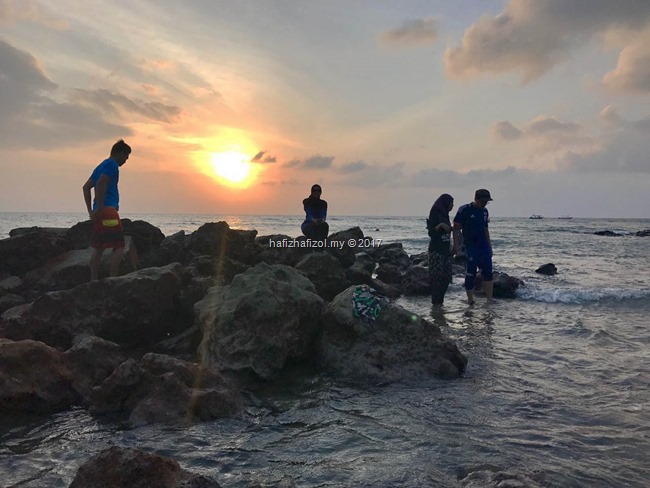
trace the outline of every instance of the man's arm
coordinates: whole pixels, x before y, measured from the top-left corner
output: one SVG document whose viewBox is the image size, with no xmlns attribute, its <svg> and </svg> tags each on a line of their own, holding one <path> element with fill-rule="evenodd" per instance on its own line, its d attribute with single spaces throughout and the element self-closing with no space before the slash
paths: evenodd
<svg viewBox="0 0 650 488">
<path fill-rule="evenodd" d="M 92 217 L 92 199 L 91 190 L 94 185 L 90 177 L 82 187 L 84 199 L 89 217 Z"/>
<path fill-rule="evenodd" d="M 453 255 L 458 254 L 459 251 L 460 233 L 462 226 L 459 222 L 455 221 L 453 223 L 453 240 L 452 253 Z"/>
<path fill-rule="evenodd" d="M 486 226 L 485 230 L 485 234 L 487 239 L 488 245 L 489 243 L 490 250 L 492 253 L 492 245 L 489 230 Z"/>
<path fill-rule="evenodd" d="M 97 205 L 94 215 L 102 216 L 103 212 L 105 195 L 106 195 L 106 189 L 110 178 L 106 174 L 102 174 L 98 180 L 95 186 L 95 198 Z"/>
</svg>

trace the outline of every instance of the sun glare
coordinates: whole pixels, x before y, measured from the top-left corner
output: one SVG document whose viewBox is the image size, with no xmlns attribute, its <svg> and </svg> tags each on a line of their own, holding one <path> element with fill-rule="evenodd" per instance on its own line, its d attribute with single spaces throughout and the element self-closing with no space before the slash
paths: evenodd
<svg viewBox="0 0 650 488">
<path fill-rule="evenodd" d="M 217 152 L 211 153 L 210 160 L 211 171 L 218 180 L 232 187 L 246 187 L 251 183 L 253 174 L 252 173 L 253 168 L 250 162 L 250 157 L 242 153 L 236 152 Z"/>
</svg>

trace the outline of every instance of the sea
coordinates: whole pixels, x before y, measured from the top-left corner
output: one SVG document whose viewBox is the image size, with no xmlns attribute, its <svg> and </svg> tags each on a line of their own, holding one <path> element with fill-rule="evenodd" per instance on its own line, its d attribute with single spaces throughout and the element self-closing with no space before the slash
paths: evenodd
<svg viewBox="0 0 650 488">
<path fill-rule="evenodd" d="M 68 487 L 81 463 L 109 446 L 135 447 L 176 459 L 183 468 L 213 478 L 224 487 L 270 486 L 302 487 L 650 487 L 650 238 L 633 235 L 650 227 L 650 220 L 618 219 L 494 218 L 490 222 L 495 269 L 525 281 L 516 298 L 486 304 L 480 296 L 473 307 L 467 306 L 461 276 L 454 277 L 442 309 L 432 308 L 427 297 L 398 298 L 397 303 L 437 324 L 469 358 L 463 378 L 361 386 L 350 385 L 332 378 L 309 374 L 289 384 L 273 384 L 260 393 L 262 401 L 239 418 L 200 423 L 190 426 L 149 426 L 135 428 L 92 416 L 81 408 L 41 418 L 0 417 L 0 487 Z M 123 217 L 149 221 L 167 235 L 183 230 L 190 233 L 206 222 L 227 221 L 231 228 L 258 230 L 259 235 L 274 234 L 298 235 L 302 216 L 182 215 L 128 215 Z M 344 217 L 329 218 L 331 233 L 357 226 L 380 245 L 399 241 L 410 255 L 425 251 L 428 243 L 424 217 Z M 0 214 L 0 237 L 5 238 L 13 227 L 68 227 L 85 218 L 84 214 L 4 214 Z M 555 263 L 558 273 L 554 276 L 541 276 L 534 271 L 545 263 Z M 617 236 L 594 235 L 601 230 L 612 230 Z"/>
</svg>

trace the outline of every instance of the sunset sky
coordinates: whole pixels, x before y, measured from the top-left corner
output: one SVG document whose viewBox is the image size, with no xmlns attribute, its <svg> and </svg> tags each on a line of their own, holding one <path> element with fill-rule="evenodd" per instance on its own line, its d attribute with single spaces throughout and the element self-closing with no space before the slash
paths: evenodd
<svg viewBox="0 0 650 488">
<path fill-rule="evenodd" d="M 565 215 L 592 217 L 647 217 L 650 206 L 650 1 L 646 0 L 326 0 L 184 0 L 0 0 L 0 211 L 84 212 L 81 186 L 118 138 L 124 138 L 134 151 L 120 173 L 121 213 L 302 214 L 311 183 L 320 183 L 332 215 L 424 215 L 440 192 L 452 193 L 458 205 L 471 201 L 475 189 L 485 187 L 493 193 L 492 216 Z"/>
</svg>

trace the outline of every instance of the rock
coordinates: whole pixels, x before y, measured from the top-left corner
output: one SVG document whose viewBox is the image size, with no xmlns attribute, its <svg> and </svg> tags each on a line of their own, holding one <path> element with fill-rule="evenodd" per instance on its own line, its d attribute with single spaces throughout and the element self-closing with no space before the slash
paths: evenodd
<svg viewBox="0 0 650 488">
<path fill-rule="evenodd" d="M 132 358 L 123 363 L 99 386 L 94 388 L 91 397 L 91 412 L 96 413 L 118 413 L 127 414 L 132 425 L 139 425 L 158 423 L 184 423 L 199 420 L 210 420 L 237 415 L 241 410 L 240 392 L 232 382 L 219 373 L 192 363 L 161 354 L 147 353 L 138 364 Z"/>
<path fill-rule="evenodd" d="M 120 487 L 139 488 L 220 488 L 217 482 L 203 476 L 190 473 L 182 469 L 178 463 L 172 459 L 131 448 L 111 447 L 94 456 L 80 467 L 69 488 L 116 488 Z"/>
<path fill-rule="evenodd" d="M 67 228 L 49 227 L 43 227 L 34 226 L 30 227 L 16 228 L 10 230 L 9 235 L 11 237 L 22 235 L 34 232 L 46 232 L 59 237 L 65 237 L 68 230 Z"/>
<path fill-rule="evenodd" d="M 646 229 L 646 230 L 639 231 L 635 234 L 636 236 L 645 237 L 650 236 L 650 229 Z"/>
<path fill-rule="evenodd" d="M 254 230 L 231 230 L 226 222 L 219 222 L 217 223 L 206 223 L 186 238 L 185 247 L 191 256 L 209 255 L 218 258 L 225 256 L 240 262 L 247 264 L 254 264 L 256 260 L 257 249 L 255 245 L 255 238 L 258 232 Z"/>
<path fill-rule="evenodd" d="M 610 230 L 606 230 L 604 231 L 600 231 L 594 232 L 595 235 L 604 236 L 619 236 L 622 234 L 619 234 Z"/>
<path fill-rule="evenodd" d="M 74 373 L 74 378 L 73 386 L 85 399 L 89 399 L 93 388 L 101 383 L 121 364 L 126 360 L 126 356 L 121 350 L 119 345 L 94 336 L 78 337 L 73 346 L 64 353 L 68 359 L 71 369 Z"/>
<path fill-rule="evenodd" d="M 385 283 L 379 279 L 372 279 L 369 285 L 372 288 L 376 290 L 381 294 L 392 300 L 399 298 L 402 294 L 401 288 Z"/>
<path fill-rule="evenodd" d="M 493 277 L 493 297 L 499 299 L 511 299 L 516 298 L 516 291 L 520 286 L 524 286 L 524 282 L 517 278 L 511 277 L 505 273 L 494 272 Z M 484 293 L 483 286 L 483 280 L 480 272 L 477 276 L 475 283 L 475 293 Z"/>
<path fill-rule="evenodd" d="M 354 264 L 355 260 L 355 256 L 359 242 L 363 243 L 364 237 L 363 231 L 358 226 L 342 231 L 336 232 L 328 236 L 328 241 L 342 243 L 342 245 L 338 247 L 329 246 L 326 251 L 336 257 L 344 268 L 348 268 Z M 355 242 L 354 246 L 349 245 L 350 241 Z"/>
<path fill-rule="evenodd" d="M 553 275 L 557 274 L 557 270 L 556 266 L 552 263 L 548 263 L 546 264 L 541 266 L 534 272 L 541 274 L 550 276 Z"/>
<path fill-rule="evenodd" d="M 104 279 L 79 285 L 73 289 L 46 293 L 27 306 L 15 307 L 5 312 L 0 321 L 0 336 L 16 339 L 35 339 L 63 349 L 71 347 L 73 338 L 78 335 L 94 335 L 124 346 L 135 347 L 149 345 L 181 332 L 191 325 L 191 319 L 183 316 L 179 305 L 181 289 L 185 280 L 183 268 L 177 263 L 161 268 L 150 268 L 138 271 L 122 277 Z"/>
<path fill-rule="evenodd" d="M 354 316 L 352 298 L 354 291 L 357 287 L 353 286 L 337 296 L 329 306 L 324 317 L 320 353 L 321 364 L 325 371 L 339 378 L 361 382 L 410 381 L 432 376 L 444 378 L 455 378 L 461 375 L 466 367 L 467 361 L 453 342 L 444 337 L 437 326 L 392 303 L 385 305 L 374 322 L 368 324 Z"/>
<path fill-rule="evenodd" d="M 190 261 L 190 257 L 185 248 L 186 235 L 184 231 L 180 231 L 165 238 L 157 249 L 155 248 L 145 255 L 140 257 L 140 261 L 141 267 L 161 267 L 176 262 L 186 264 Z"/>
<path fill-rule="evenodd" d="M 400 272 L 404 272 L 412 265 L 410 259 L 408 255 L 403 249 L 399 248 L 391 248 L 383 251 L 380 258 L 378 262 L 380 267 L 389 266 L 397 268 Z"/>
<path fill-rule="evenodd" d="M 390 264 L 384 263 L 386 264 L 380 264 L 376 270 L 376 274 L 378 279 L 386 283 L 394 285 L 400 285 L 402 282 L 402 270 L 397 266 Z"/>
<path fill-rule="evenodd" d="M 364 252 L 370 256 L 374 261 L 379 261 L 384 254 L 385 253 L 395 252 L 395 250 L 403 250 L 402 243 L 397 242 L 395 243 L 389 243 L 374 247 L 360 247 L 356 249 L 357 253 Z"/>
<path fill-rule="evenodd" d="M 85 249 L 74 249 L 51 259 L 43 266 L 30 272 L 25 275 L 25 283 L 31 290 L 39 293 L 73 288 L 90 280 L 90 258 L 93 252 L 93 248 L 89 247 Z M 119 275 L 124 275 L 137 270 L 138 256 L 130 236 L 125 236 L 124 256 L 119 267 Z M 104 250 L 102 257 L 102 262 L 100 268 L 100 278 L 109 276 L 112 250 Z"/>
<path fill-rule="evenodd" d="M 317 295 L 315 285 L 297 270 L 283 265 L 269 265 L 262 263 L 235 277 L 231 285 L 211 288 L 205 298 L 195 305 L 196 320 L 203 332 L 203 339 L 198 349 L 203 364 L 210 368 L 254 375 L 265 380 L 272 379 L 289 362 L 305 361 L 312 358 L 315 339 L 318 332 L 324 305 L 323 300 Z"/>
<path fill-rule="evenodd" d="M 422 266 L 427 267 L 428 265 L 428 260 L 429 260 L 427 251 L 411 256 L 410 255 L 411 264 L 415 266 L 419 265 Z"/>
<path fill-rule="evenodd" d="M 14 342 L 6 339 L 0 339 L 0 409 L 4 412 L 41 413 L 49 413 L 64 410 L 77 403 L 79 398 L 72 385 L 74 378 L 66 356 L 60 352 L 40 342 L 28 340 Z"/>
<path fill-rule="evenodd" d="M 125 218 L 122 222 L 125 236 L 130 236 L 132 239 L 139 255 L 143 256 L 155 249 L 159 248 L 165 237 L 160 229 L 145 221 L 141 220 L 132 221 Z"/>
<path fill-rule="evenodd" d="M 24 285 L 24 281 L 20 278 L 16 276 L 11 276 L 0 281 L 0 295 L 7 293 L 12 293 L 20 290 Z"/>
<path fill-rule="evenodd" d="M 346 277 L 351 284 L 366 284 L 371 285 L 372 279 L 372 275 L 375 269 L 375 261 L 366 253 L 363 252 L 356 254 L 355 262 L 346 271 Z"/>
<path fill-rule="evenodd" d="M 19 295 L 13 294 L 7 294 L 0 297 L 0 314 L 1 314 L 10 309 L 24 304 L 26 303 L 26 299 Z"/>
<path fill-rule="evenodd" d="M 404 274 L 402 281 L 402 287 L 405 295 L 429 295 L 431 292 L 431 287 L 429 281 L 429 273 L 428 268 L 419 265 L 410 267 Z"/>
<path fill-rule="evenodd" d="M 225 256 L 221 258 L 217 258 L 212 256 L 204 256 L 196 256 L 189 264 L 189 267 L 196 271 L 195 275 L 207 277 L 208 276 L 213 278 L 213 285 L 224 284 L 229 284 L 236 275 L 242 273 L 249 267 L 239 261 L 235 261 Z"/>
<path fill-rule="evenodd" d="M 350 283 L 346 277 L 345 271 L 338 260 L 328 252 L 317 252 L 308 254 L 301 259 L 296 265 L 295 268 L 305 274 L 315 286 L 318 295 L 326 301 L 330 301 L 337 295 L 348 287 Z"/>
<path fill-rule="evenodd" d="M 68 249 L 72 250 L 77 249 L 85 249 L 89 247 L 91 243 L 92 225 L 92 221 L 89 220 L 79 222 L 70 228 L 66 233 L 65 238 Z"/>
<path fill-rule="evenodd" d="M 0 270 L 19 277 L 23 276 L 30 270 L 43 266 L 51 259 L 67 251 L 65 238 L 58 234 L 46 231 L 36 227 L 35 230 L 13 236 L 9 238 L 0 240 Z"/>
</svg>

